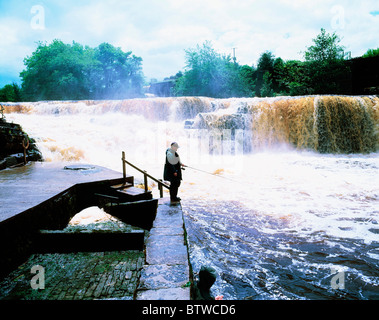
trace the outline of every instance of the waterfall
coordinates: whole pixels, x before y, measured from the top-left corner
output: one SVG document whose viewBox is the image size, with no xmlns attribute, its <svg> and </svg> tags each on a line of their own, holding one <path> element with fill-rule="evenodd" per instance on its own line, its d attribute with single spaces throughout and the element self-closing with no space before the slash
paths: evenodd
<svg viewBox="0 0 379 320">
<path fill-rule="evenodd" d="M 309 96 L 307 97 L 290 97 L 251 99 L 236 99 L 232 102 L 237 105 L 232 113 L 226 108 L 226 112 L 200 113 L 195 120 L 194 125 L 198 128 L 213 130 L 233 130 L 241 129 L 245 131 L 245 145 L 248 141 L 248 146 L 243 149 L 251 151 L 274 147 L 279 145 L 288 144 L 298 149 L 309 149 L 324 153 L 364 153 L 375 152 L 379 146 L 379 99 L 375 97 L 310 96 Z"/>
<path fill-rule="evenodd" d="M 29 103 L 4 103 L 5 113 L 47 114 L 54 115 L 74 115 L 78 114 L 97 115 L 120 113 L 127 115 L 139 115 L 152 122 L 159 122 L 178 123 L 186 121 L 186 127 L 193 132 L 187 132 L 186 137 L 197 137 L 200 143 L 207 145 L 208 153 L 233 153 L 237 150 L 246 153 L 287 145 L 296 149 L 305 149 L 314 150 L 321 153 L 368 153 L 378 151 L 379 143 L 379 98 L 372 96 L 305 96 L 303 97 L 246 98 L 215 99 L 202 97 L 156 98 L 96 101 L 52 101 Z"/>
</svg>

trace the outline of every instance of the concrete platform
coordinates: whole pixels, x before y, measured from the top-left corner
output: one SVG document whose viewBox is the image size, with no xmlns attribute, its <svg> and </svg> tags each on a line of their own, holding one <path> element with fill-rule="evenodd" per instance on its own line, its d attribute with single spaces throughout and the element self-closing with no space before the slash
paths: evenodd
<svg viewBox="0 0 379 320">
<path fill-rule="evenodd" d="M 0 197 L 1 201 L 0 212 L 0 222 L 12 217 L 24 211 L 34 207 L 73 186 L 80 183 L 86 183 L 105 180 L 122 178 L 122 173 L 116 172 L 103 167 L 83 164 L 74 165 L 69 163 L 65 164 L 61 164 L 45 162 L 31 162 L 25 166 L 10 168 L 0 171 Z"/>
<path fill-rule="evenodd" d="M 156 218 L 146 243 L 146 263 L 142 269 L 140 281 L 137 291 L 136 300 L 190 300 L 190 287 L 186 286 L 191 278 L 188 251 L 185 235 L 185 229 L 182 209 L 180 203 L 171 206 L 169 198 L 162 198 L 159 202 Z"/>
</svg>

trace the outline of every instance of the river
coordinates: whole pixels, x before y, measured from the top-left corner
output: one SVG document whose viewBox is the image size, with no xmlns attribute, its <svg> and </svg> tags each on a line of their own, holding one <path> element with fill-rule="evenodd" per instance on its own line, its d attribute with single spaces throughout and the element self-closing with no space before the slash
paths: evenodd
<svg viewBox="0 0 379 320">
<path fill-rule="evenodd" d="M 224 299 L 379 299 L 379 192 L 378 183 L 379 155 L 377 151 L 351 153 L 337 152 L 320 153 L 321 138 L 298 139 L 311 132 L 297 129 L 295 139 L 292 132 L 293 124 L 287 124 L 287 137 L 284 130 L 273 139 L 273 130 L 262 127 L 255 114 L 247 119 L 255 99 L 221 101 L 208 98 L 157 98 L 120 101 L 40 102 L 8 105 L 5 113 L 7 120 L 19 123 L 28 134 L 35 139 L 45 161 L 90 163 L 121 171 L 121 152 L 125 151 L 128 160 L 158 178 L 162 177 L 166 149 L 172 141 L 177 141 L 182 162 L 190 166 L 183 173 L 183 181 L 179 192 L 182 202 L 188 236 L 191 262 L 195 273 L 204 265 L 214 266 L 219 276 L 212 289 L 214 295 L 224 295 Z M 141 174 L 128 167 L 128 173 L 142 180 Z M 282 121 L 284 114 L 279 114 L 272 122 Z M 154 195 L 158 197 L 157 187 L 151 182 Z M 234 125 L 224 125 L 231 119 Z M 306 128 L 307 121 L 301 120 Z M 267 138 L 261 138 L 264 131 Z M 300 139 L 304 145 L 299 147 Z"/>
</svg>

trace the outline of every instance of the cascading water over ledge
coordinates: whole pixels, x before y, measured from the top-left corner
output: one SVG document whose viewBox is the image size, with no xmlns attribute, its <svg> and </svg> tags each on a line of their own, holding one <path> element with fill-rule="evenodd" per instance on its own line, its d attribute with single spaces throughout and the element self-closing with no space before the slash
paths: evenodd
<svg viewBox="0 0 379 320">
<path fill-rule="evenodd" d="M 197 115 L 193 127 L 198 129 L 219 130 L 229 129 L 234 130 L 239 129 L 251 131 L 251 150 L 274 147 L 281 144 L 289 144 L 297 149 L 309 149 L 324 153 L 364 153 L 375 152 L 379 146 L 379 99 L 375 97 L 351 97 L 329 96 L 310 96 L 308 97 L 274 98 L 265 98 L 246 101 L 240 99 L 233 102 L 238 104 L 232 113 L 227 109 L 223 112 L 201 113 Z"/>
<path fill-rule="evenodd" d="M 211 136 L 219 136 L 221 130 L 231 130 L 230 134 L 225 135 L 233 138 L 236 130 L 244 130 L 244 138 L 245 152 L 270 148 L 282 144 L 288 144 L 298 149 L 308 149 L 317 151 L 321 153 L 364 153 L 375 152 L 379 146 L 379 98 L 372 96 L 306 96 L 298 97 L 254 98 L 216 99 L 200 97 L 160 98 L 98 101 L 54 101 L 30 103 L 4 103 L 5 113 L 29 113 L 63 115 L 78 114 L 95 114 L 120 113 L 130 115 L 140 115 L 150 121 L 171 121 L 175 122 L 193 119 L 192 129 L 206 129 Z"/>
</svg>

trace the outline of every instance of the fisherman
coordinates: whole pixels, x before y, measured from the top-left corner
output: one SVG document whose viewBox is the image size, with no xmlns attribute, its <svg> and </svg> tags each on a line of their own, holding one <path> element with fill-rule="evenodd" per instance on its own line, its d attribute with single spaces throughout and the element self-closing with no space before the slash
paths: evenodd
<svg viewBox="0 0 379 320">
<path fill-rule="evenodd" d="M 179 187 L 181 183 L 182 177 L 182 167 L 186 167 L 181 161 L 177 151 L 179 147 L 178 143 L 174 142 L 171 143 L 171 147 L 166 150 L 166 160 L 164 168 L 164 180 L 170 181 L 170 198 L 171 202 L 178 202 L 181 200 L 177 195 Z"/>
</svg>

